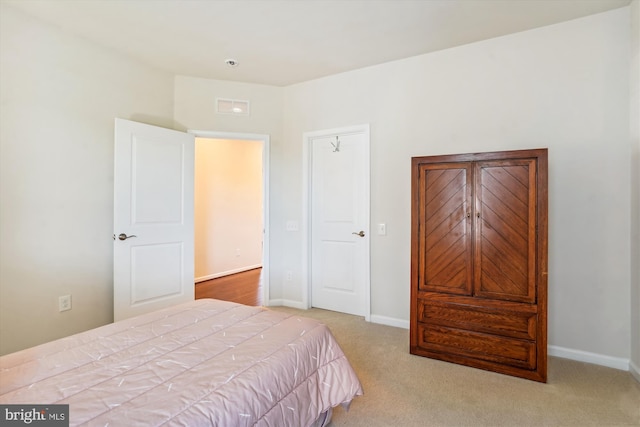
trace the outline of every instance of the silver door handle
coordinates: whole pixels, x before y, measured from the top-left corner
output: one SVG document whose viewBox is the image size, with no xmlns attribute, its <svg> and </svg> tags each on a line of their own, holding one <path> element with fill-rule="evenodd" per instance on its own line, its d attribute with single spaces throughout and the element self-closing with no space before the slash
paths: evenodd
<svg viewBox="0 0 640 427">
<path fill-rule="evenodd" d="M 136 235 L 132 235 L 128 236 L 124 233 L 122 233 L 118 235 L 118 239 L 122 241 L 127 240 L 125 239 L 137 237 Z M 115 234 L 114 236 L 114 241 L 115 239 Z"/>
<path fill-rule="evenodd" d="M 359 231 L 361 232 L 352 232 L 352 234 L 357 235 L 361 237 L 364 237 L 365 235 L 364 231 Z"/>
</svg>

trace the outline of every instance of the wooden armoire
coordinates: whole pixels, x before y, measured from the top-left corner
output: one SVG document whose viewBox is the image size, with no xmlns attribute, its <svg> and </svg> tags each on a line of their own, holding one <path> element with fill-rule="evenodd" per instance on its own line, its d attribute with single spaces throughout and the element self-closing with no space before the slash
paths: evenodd
<svg viewBox="0 0 640 427">
<path fill-rule="evenodd" d="M 547 374 L 547 149 L 526 150 L 422 157 L 412 158 L 412 222 L 410 352 L 414 354 L 543 382 Z"/>
</svg>

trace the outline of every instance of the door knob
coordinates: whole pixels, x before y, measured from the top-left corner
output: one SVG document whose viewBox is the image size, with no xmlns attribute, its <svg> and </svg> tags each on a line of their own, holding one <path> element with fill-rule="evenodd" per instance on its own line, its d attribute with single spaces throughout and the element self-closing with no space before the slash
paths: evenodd
<svg viewBox="0 0 640 427">
<path fill-rule="evenodd" d="M 137 237 L 136 235 L 132 235 L 128 236 L 124 233 L 122 233 L 118 235 L 118 239 L 122 241 L 127 240 L 125 239 Z"/>
<path fill-rule="evenodd" d="M 365 235 L 364 231 L 359 231 L 361 232 L 352 232 L 352 234 L 357 235 L 361 237 L 364 237 Z"/>
</svg>

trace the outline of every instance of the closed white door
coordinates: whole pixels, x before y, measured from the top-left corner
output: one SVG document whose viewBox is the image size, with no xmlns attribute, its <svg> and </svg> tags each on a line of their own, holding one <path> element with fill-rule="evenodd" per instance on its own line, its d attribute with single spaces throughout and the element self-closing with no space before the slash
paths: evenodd
<svg viewBox="0 0 640 427">
<path fill-rule="evenodd" d="M 114 320 L 119 320 L 194 299 L 194 211 L 194 158 L 195 144 L 193 135 L 121 119 L 116 119 L 115 127 L 114 208 Z"/>
<path fill-rule="evenodd" d="M 369 260 L 369 163 L 368 132 L 353 132 L 330 135 L 320 135 L 309 139 L 311 154 L 310 216 L 311 220 L 311 263 L 310 267 L 311 287 L 311 306 L 361 316 L 368 316 Z"/>
</svg>

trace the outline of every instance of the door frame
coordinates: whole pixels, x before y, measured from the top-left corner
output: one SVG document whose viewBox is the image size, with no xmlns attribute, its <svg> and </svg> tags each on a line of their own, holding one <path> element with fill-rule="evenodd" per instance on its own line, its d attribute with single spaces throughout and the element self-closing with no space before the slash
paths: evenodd
<svg viewBox="0 0 640 427">
<path fill-rule="evenodd" d="M 269 279 L 270 275 L 269 260 L 270 237 L 269 214 L 269 193 L 270 189 L 269 178 L 270 136 L 266 134 L 243 133 L 211 131 L 207 130 L 188 130 L 187 133 L 193 134 L 195 138 L 222 139 L 229 140 L 244 141 L 249 140 L 262 142 L 262 186 L 263 210 L 262 214 L 263 218 L 263 239 L 262 262 L 262 299 L 265 306 L 270 305 L 270 290 Z M 194 278 L 194 287 L 195 285 L 195 276 Z"/>
<path fill-rule="evenodd" d="M 312 190 L 311 185 L 312 163 L 313 159 L 311 145 L 313 139 L 317 138 L 348 134 L 363 134 L 365 138 L 365 162 L 364 169 L 366 194 L 364 194 L 366 214 L 370 224 L 370 129 L 369 123 L 365 124 L 307 132 L 303 133 L 303 185 L 302 240 L 302 308 L 308 309 L 312 307 L 311 292 L 312 281 L 311 276 L 311 213 Z M 365 320 L 370 322 L 371 312 L 371 286 L 370 273 L 371 259 L 370 254 L 371 238 L 367 240 L 366 253 L 367 265 L 365 273 L 365 285 L 364 289 L 365 307 Z M 371 228 L 369 223 L 369 234 Z"/>
</svg>

